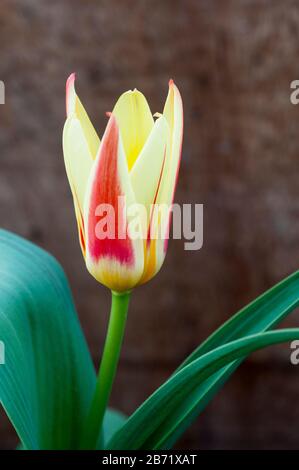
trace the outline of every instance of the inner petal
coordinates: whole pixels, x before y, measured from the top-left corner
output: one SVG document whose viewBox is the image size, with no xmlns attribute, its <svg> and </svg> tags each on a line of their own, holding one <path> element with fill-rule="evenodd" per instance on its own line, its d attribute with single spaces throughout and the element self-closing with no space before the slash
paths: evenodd
<svg viewBox="0 0 299 470">
<path fill-rule="evenodd" d="M 128 169 L 130 170 L 134 164 L 152 129 L 154 124 L 154 120 L 146 99 L 142 93 L 135 89 L 134 91 L 127 91 L 121 95 L 114 108 L 113 113 L 117 120 L 121 135 L 128 164 Z"/>
<path fill-rule="evenodd" d="M 145 208 L 147 213 L 148 221 L 151 209 L 151 205 L 155 203 L 155 199 L 162 176 L 163 169 L 167 146 L 169 143 L 169 128 L 166 120 L 162 115 L 155 123 L 153 128 L 130 173 L 130 177 L 135 196 L 137 203 L 142 204 Z"/>
</svg>

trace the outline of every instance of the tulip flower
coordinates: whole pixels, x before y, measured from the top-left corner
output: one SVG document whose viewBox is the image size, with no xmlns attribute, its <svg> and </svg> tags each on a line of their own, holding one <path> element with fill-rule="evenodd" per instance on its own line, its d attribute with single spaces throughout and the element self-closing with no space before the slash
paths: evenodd
<svg viewBox="0 0 299 470">
<path fill-rule="evenodd" d="M 108 123 L 101 142 L 75 90 L 75 76 L 73 73 L 66 82 L 66 103 L 67 117 L 63 134 L 63 146 L 66 169 L 72 192 L 78 226 L 80 244 L 87 268 L 92 275 L 100 282 L 116 292 L 125 292 L 151 279 L 159 270 L 163 263 L 166 253 L 171 209 L 180 162 L 183 128 L 183 109 L 180 94 L 174 82 L 170 80 L 168 94 L 163 112 L 155 121 L 144 95 L 137 90 L 128 91 L 121 95 L 109 117 Z M 136 204 L 141 205 L 145 208 L 147 216 L 146 237 L 133 237 L 130 225 L 130 217 L 119 203 L 120 198 L 125 198 L 126 208 Z M 99 208 L 108 205 L 114 209 L 115 219 L 115 237 L 98 237 L 97 232 L 101 224 Z M 153 217 L 153 205 L 170 207 L 158 217 Z M 138 220 L 140 226 L 144 225 L 144 220 Z M 119 232 L 125 235 L 119 238 Z"/>
<path fill-rule="evenodd" d="M 75 90 L 75 74 L 67 79 L 66 92 L 66 103 L 67 117 L 63 134 L 63 147 L 66 169 L 73 197 L 81 247 L 87 268 L 95 279 L 112 290 L 112 302 L 110 320 L 95 391 L 83 431 L 82 446 L 96 445 L 111 391 L 119 357 L 124 331 L 131 289 L 151 279 L 160 270 L 166 254 L 171 210 L 180 162 L 183 130 L 183 109 L 180 94 L 173 81 L 169 81 L 169 89 L 163 113 L 153 116 L 144 95 L 136 90 L 123 93 L 111 113 L 101 142 Z M 112 229 L 107 232 L 102 228 L 112 222 Z M 132 207 L 137 209 L 134 218 L 130 211 Z M 109 218 L 103 216 L 106 209 L 108 214 L 112 208 Z M 141 228 L 135 235 L 135 226 Z M 155 209 L 163 206 L 162 212 Z"/>
</svg>

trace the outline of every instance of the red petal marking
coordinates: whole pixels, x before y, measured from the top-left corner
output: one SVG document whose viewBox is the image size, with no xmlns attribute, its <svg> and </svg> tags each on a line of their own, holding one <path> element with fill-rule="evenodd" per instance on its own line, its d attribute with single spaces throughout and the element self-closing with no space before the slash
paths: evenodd
<svg viewBox="0 0 299 470">
<path fill-rule="evenodd" d="M 165 145 L 164 154 L 164 155 L 161 169 L 155 194 L 153 204 L 152 211 L 150 216 L 150 220 L 147 237 L 147 247 L 148 249 L 151 241 L 151 231 L 153 220 L 153 216 L 155 212 L 155 206 L 157 199 L 158 194 L 160 187 L 161 182 L 164 168 L 166 156 L 166 147 Z"/>
<path fill-rule="evenodd" d="M 118 154 L 119 132 L 115 117 L 111 116 L 100 147 L 100 154 L 97 159 L 95 164 L 96 166 L 91 191 L 88 218 L 88 248 L 92 258 L 96 261 L 103 257 L 107 257 L 129 265 L 134 264 L 134 255 L 132 243 L 127 234 L 127 222 L 123 213 L 119 211 L 118 202 L 118 197 L 124 196 L 119 179 L 118 170 Z M 115 228 L 115 239 L 99 239 L 96 235 L 96 226 L 100 219 L 96 214 L 96 209 L 101 204 L 109 204 L 114 208 L 115 218 L 114 224 Z M 118 239 L 118 233 L 124 233 L 124 238 Z"/>
<path fill-rule="evenodd" d="M 72 190 L 75 208 L 76 208 L 76 216 L 79 235 L 79 238 L 80 244 L 84 258 L 85 258 L 86 254 L 85 232 L 84 225 L 84 221 L 77 194 L 74 185 L 72 185 Z"/>
<path fill-rule="evenodd" d="M 80 243 L 84 257 L 86 256 L 86 247 L 85 243 L 84 228 L 84 224 L 83 219 L 81 216 L 81 221 L 82 225 L 79 225 L 79 237 Z"/>
</svg>

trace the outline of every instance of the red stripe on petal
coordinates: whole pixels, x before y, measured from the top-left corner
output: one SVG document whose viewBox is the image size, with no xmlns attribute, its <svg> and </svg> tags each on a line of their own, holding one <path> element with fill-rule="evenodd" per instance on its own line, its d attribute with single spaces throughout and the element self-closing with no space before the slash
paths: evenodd
<svg viewBox="0 0 299 470">
<path fill-rule="evenodd" d="M 164 155 L 161 169 L 155 194 L 153 204 L 152 211 L 150 216 L 150 220 L 147 237 L 147 247 L 149 248 L 150 243 L 151 241 L 151 237 L 153 220 L 153 216 L 155 212 L 155 206 L 161 183 L 163 173 L 165 164 L 166 156 L 166 147 L 165 145 L 164 154 Z M 156 223 L 158 222 L 156 221 L 155 221 Z"/>
<path fill-rule="evenodd" d="M 118 160 L 119 130 L 114 116 L 111 116 L 100 147 L 100 154 L 95 163 L 96 167 L 94 173 L 90 197 L 88 220 L 88 249 L 92 258 L 97 261 L 101 258 L 108 258 L 116 260 L 123 264 L 130 265 L 134 264 L 134 255 L 132 243 L 127 234 L 127 223 L 125 215 L 119 206 L 119 197 L 124 196 L 121 186 L 119 175 Z M 96 232 L 97 225 L 101 219 L 96 215 L 97 209 L 102 204 L 113 206 L 115 217 L 114 221 L 115 235 L 115 239 L 107 238 L 101 239 L 97 237 Z M 118 238 L 118 234 L 123 234 L 123 238 Z"/>
<path fill-rule="evenodd" d="M 86 255 L 86 247 L 85 242 L 84 229 L 84 225 L 80 226 L 79 227 L 79 237 L 80 243 L 82 250 L 84 258 Z M 83 223 L 83 218 L 82 220 L 82 225 Z"/>
</svg>

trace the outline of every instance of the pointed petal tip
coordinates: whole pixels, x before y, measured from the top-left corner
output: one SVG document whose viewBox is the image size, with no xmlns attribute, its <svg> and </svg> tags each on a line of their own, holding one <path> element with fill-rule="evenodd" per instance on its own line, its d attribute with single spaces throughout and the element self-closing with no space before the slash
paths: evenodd
<svg viewBox="0 0 299 470">
<path fill-rule="evenodd" d="M 115 138 L 118 136 L 119 130 L 118 123 L 117 125 L 117 120 L 113 112 L 107 112 L 105 113 L 108 118 L 108 120 L 105 131 L 103 137 L 103 139 L 110 139 L 114 134 Z"/>
<path fill-rule="evenodd" d="M 72 73 L 71 73 L 67 79 L 66 84 L 66 92 L 68 93 L 71 88 L 74 87 L 76 77 L 76 73 L 74 72 Z"/>
<path fill-rule="evenodd" d="M 135 87 L 133 90 L 131 89 L 128 90 L 121 95 L 125 95 L 124 96 L 128 95 L 132 97 L 136 97 L 137 96 L 138 98 L 138 95 L 142 95 L 142 93 Z"/>
<path fill-rule="evenodd" d="M 181 95 L 179 90 L 173 79 L 170 79 L 169 82 L 169 93 L 173 96 L 177 96 L 180 101 L 182 101 Z"/>
<path fill-rule="evenodd" d="M 73 72 L 68 78 L 66 82 L 66 110 L 67 118 L 73 111 L 74 113 L 75 93 L 75 84 L 76 74 Z"/>
<path fill-rule="evenodd" d="M 169 82 L 169 90 L 173 90 L 175 92 L 180 93 L 178 88 L 176 84 L 173 79 L 170 79 Z"/>
<path fill-rule="evenodd" d="M 111 130 L 112 127 L 117 129 L 118 132 L 118 127 L 116 118 L 113 112 L 107 112 L 105 113 L 108 118 L 108 121 L 106 129 L 109 130 L 107 129 Z"/>
</svg>

